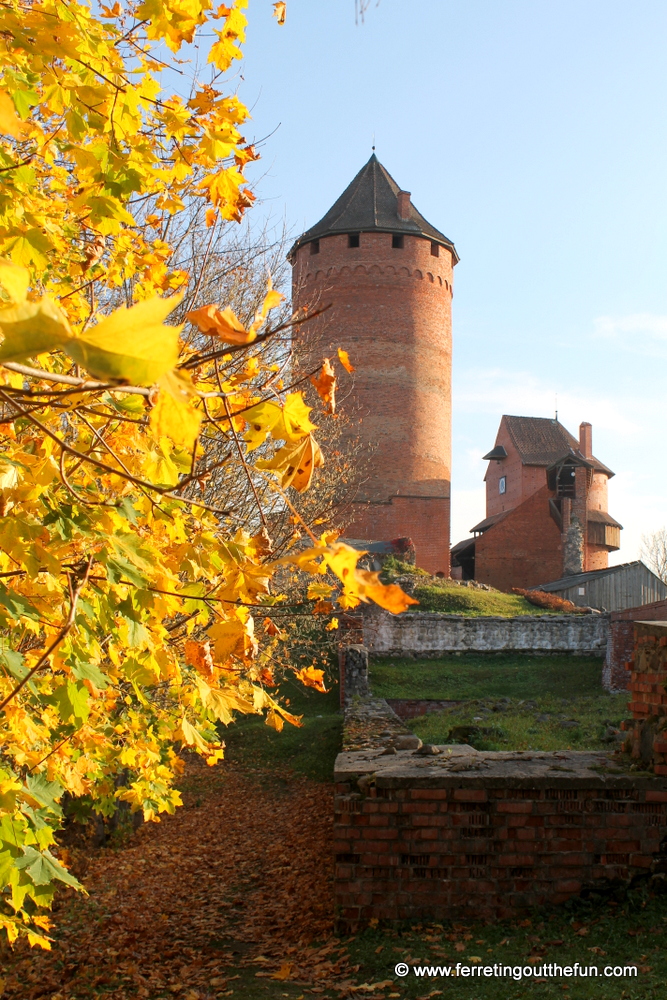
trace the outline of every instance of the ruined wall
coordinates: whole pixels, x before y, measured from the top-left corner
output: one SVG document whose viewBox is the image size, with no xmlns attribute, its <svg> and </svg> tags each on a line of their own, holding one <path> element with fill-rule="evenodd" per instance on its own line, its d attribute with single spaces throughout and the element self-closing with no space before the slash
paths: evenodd
<svg viewBox="0 0 667 1000">
<path fill-rule="evenodd" d="M 364 618 L 364 643 L 372 653 L 381 655 L 412 656 L 428 657 L 457 652 L 517 652 L 539 654 L 556 653 L 605 656 L 610 617 L 596 614 L 501 617 L 470 617 L 427 612 L 413 612 L 397 616 L 381 611 L 375 611 Z"/>
<path fill-rule="evenodd" d="M 667 624 L 648 622 L 636 622 L 633 658 L 630 664 L 630 680 L 629 687 L 631 700 L 628 705 L 633 717 L 622 724 L 622 729 L 629 731 L 627 746 L 633 758 L 640 760 L 644 766 L 649 767 L 658 775 L 667 775 Z"/>
<path fill-rule="evenodd" d="M 603 686 L 610 691 L 626 690 L 629 684 L 635 638 L 635 621 L 667 621 L 667 600 L 660 601 L 620 611 L 613 611 L 610 616 L 609 637 L 603 675 Z"/>
<path fill-rule="evenodd" d="M 662 892 L 667 884 L 667 765 L 655 776 L 626 771 L 617 755 L 588 751 L 526 752 L 477 751 L 466 745 L 424 747 L 416 736 L 409 736 L 386 702 L 367 693 L 362 647 L 356 646 L 341 655 L 342 674 L 349 669 L 352 683 L 362 694 L 346 701 L 343 751 L 335 763 L 335 894 L 339 932 L 348 933 L 372 920 L 491 918 L 515 916 L 532 907 L 561 903 L 576 895 L 643 881 Z M 643 645 L 646 666 L 653 668 L 656 654 L 667 674 L 667 646 L 659 641 Z M 650 691 L 639 697 L 642 718 L 658 709 Z M 667 743 L 656 741 L 650 751 L 667 755 Z"/>
<path fill-rule="evenodd" d="M 666 860 L 658 854 L 667 830 L 667 783 L 659 780 L 597 775 L 583 764 L 584 753 L 560 755 L 568 759 L 544 761 L 543 773 L 530 779 L 517 761 L 505 777 L 489 777 L 497 754 L 467 754 L 468 774 L 431 775 L 408 750 L 403 768 L 394 764 L 394 773 L 378 773 L 369 785 L 361 777 L 361 791 L 355 767 L 365 771 L 371 754 L 344 754 L 337 760 L 335 814 L 336 897 L 340 929 L 348 931 L 374 918 L 391 920 L 471 918 L 501 918 L 516 915 L 531 907 L 563 902 L 587 889 L 663 870 Z"/>
</svg>

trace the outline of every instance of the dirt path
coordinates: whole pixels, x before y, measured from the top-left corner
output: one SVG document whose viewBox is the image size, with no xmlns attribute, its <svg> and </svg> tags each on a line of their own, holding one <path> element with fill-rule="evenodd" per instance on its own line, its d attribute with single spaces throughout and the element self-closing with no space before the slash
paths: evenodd
<svg viewBox="0 0 667 1000">
<path fill-rule="evenodd" d="M 4 971 L 4 998 L 64 1000 L 77 997 L 154 998 L 172 996 L 186 1000 L 212 1000 L 221 996 L 251 996 L 242 983 L 250 976 L 264 990 L 263 978 L 287 990 L 287 978 L 318 986 L 318 994 L 335 981 L 339 990 L 345 980 L 346 954 L 339 941 L 331 936 L 333 923 L 331 838 L 332 788 L 292 774 L 287 777 L 230 763 L 209 769 L 197 759 L 189 761 L 184 786 L 184 807 L 158 824 L 146 824 L 119 850 L 104 849 L 78 860 L 87 868 L 83 880 L 90 895 L 85 899 L 67 891 L 54 908 L 54 946 L 50 953 L 19 947 L 14 954 L 0 953 Z M 299 995 L 291 989 L 282 996 Z"/>
</svg>

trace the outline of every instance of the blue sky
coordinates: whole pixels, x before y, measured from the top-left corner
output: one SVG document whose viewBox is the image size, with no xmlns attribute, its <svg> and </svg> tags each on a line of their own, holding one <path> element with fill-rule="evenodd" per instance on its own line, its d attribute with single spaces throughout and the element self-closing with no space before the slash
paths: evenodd
<svg viewBox="0 0 667 1000">
<path fill-rule="evenodd" d="M 461 258 L 455 274 L 454 319 L 454 405 L 453 542 L 484 515 L 483 454 L 492 447 L 501 413 L 552 417 L 556 393 L 560 418 L 575 435 L 581 419 L 593 423 L 594 452 L 618 474 L 610 483 L 610 512 L 624 524 L 622 549 L 611 558 L 617 563 L 637 557 L 641 534 L 666 524 L 665 365 L 667 358 L 667 63 L 667 3 L 644 0 L 639 4 L 607 0 L 386 0 L 370 6 L 363 24 L 355 24 L 353 0 L 288 0 L 286 26 L 277 27 L 269 0 L 250 0 L 248 38 L 238 91 L 254 111 L 247 138 L 269 137 L 251 175 L 262 203 L 255 211 L 285 219 L 296 234 L 319 219 L 368 158 L 374 134 L 379 158 L 425 216 L 455 242 Z"/>
</svg>

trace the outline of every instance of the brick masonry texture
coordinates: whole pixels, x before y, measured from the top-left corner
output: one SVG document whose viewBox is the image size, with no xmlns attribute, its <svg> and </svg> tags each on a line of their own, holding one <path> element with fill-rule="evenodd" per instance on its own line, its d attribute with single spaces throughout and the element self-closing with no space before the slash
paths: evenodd
<svg viewBox="0 0 667 1000">
<path fill-rule="evenodd" d="M 431 572 L 449 573 L 449 512 L 451 465 L 451 333 L 452 257 L 450 251 L 440 245 L 438 257 L 431 255 L 431 240 L 405 235 L 403 248 L 392 248 L 391 233 L 361 233 L 359 248 L 349 248 L 347 233 L 320 239 L 318 253 L 311 253 L 312 244 L 303 245 L 297 252 L 293 272 L 293 307 L 331 308 L 303 328 L 296 349 L 302 363 L 312 369 L 322 357 L 335 358 L 338 347 L 345 349 L 356 369 L 352 389 L 342 403 L 351 418 L 351 434 L 359 437 L 370 453 L 371 469 L 346 533 L 351 537 L 388 540 L 409 535 L 415 543 L 417 564 Z"/>
<path fill-rule="evenodd" d="M 549 499 L 555 495 L 544 485 L 513 509 L 497 524 L 476 539 L 475 546 L 475 577 L 478 582 L 486 583 L 500 590 L 510 591 L 513 586 L 529 588 L 561 577 L 563 568 L 563 550 L 560 530 L 549 513 Z M 545 476 L 544 470 L 540 468 L 541 475 Z"/>
<path fill-rule="evenodd" d="M 600 614 L 499 617 L 470 617 L 427 612 L 413 612 L 395 616 L 383 611 L 374 609 L 364 616 L 364 643 L 373 654 L 399 656 L 437 656 L 445 653 L 468 652 L 500 652 L 509 651 L 536 654 L 562 653 L 576 655 L 605 656 L 609 626 L 609 616 Z"/>
<path fill-rule="evenodd" d="M 645 605 L 611 613 L 609 639 L 603 677 L 603 686 L 609 691 L 619 691 L 628 689 L 635 638 L 635 621 L 667 621 L 667 599 Z"/>
<path fill-rule="evenodd" d="M 342 754 L 336 764 L 337 794 L 335 808 L 336 896 L 340 929 L 349 931 L 375 918 L 384 920 L 509 917 L 535 906 L 561 903 L 582 891 L 656 871 L 663 862 L 655 860 L 667 831 L 667 781 L 602 775 L 607 759 L 603 753 L 521 754 L 477 753 L 470 748 L 454 747 L 450 758 L 430 764 L 406 750 L 388 758 L 373 752 Z"/>
<path fill-rule="evenodd" d="M 630 699 L 628 706 L 634 718 L 623 723 L 622 728 L 630 732 L 627 744 L 633 758 L 641 760 L 644 765 L 652 768 L 656 774 L 667 775 L 667 625 L 638 622 L 634 625 L 635 637 L 633 658 L 630 664 Z"/>
<path fill-rule="evenodd" d="M 633 756 L 654 767 L 654 776 L 629 772 L 627 755 L 580 751 L 536 752 L 484 752 L 465 745 L 440 747 L 437 754 L 400 748 L 400 732 L 388 725 L 388 703 L 362 696 L 369 688 L 359 664 L 363 647 L 354 646 L 349 661 L 359 695 L 347 701 L 344 751 L 335 763 L 335 890 L 338 930 L 347 934 L 375 919 L 392 921 L 514 917 L 535 906 L 561 903 L 581 893 L 645 879 L 664 883 L 667 865 L 667 628 L 639 624 L 631 682 L 633 721 L 625 724 Z M 340 666 L 344 672 L 348 659 L 343 652 Z"/>
</svg>

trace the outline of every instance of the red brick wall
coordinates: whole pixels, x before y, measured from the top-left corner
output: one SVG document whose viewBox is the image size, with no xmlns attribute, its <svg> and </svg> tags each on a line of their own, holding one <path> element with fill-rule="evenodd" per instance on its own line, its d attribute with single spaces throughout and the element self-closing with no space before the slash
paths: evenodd
<svg viewBox="0 0 667 1000">
<path fill-rule="evenodd" d="M 475 548 L 475 577 L 478 582 L 486 583 L 500 590 L 510 591 L 512 587 L 527 588 L 559 578 L 562 574 L 562 547 L 560 530 L 549 514 L 549 498 L 552 494 L 545 485 L 512 511 L 501 521 L 477 538 Z"/>
<path fill-rule="evenodd" d="M 522 460 L 513 442 L 503 416 L 499 429 L 495 444 L 504 446 L 508 457 L 500 461 L 493 460 L 489 462 L 485 479 L 487 500 L 486 512 L 487 516 L 514 508 L 534 493 L 546 485 L 546 470 L 544 466 L 531 466 L 522 464 Z M 506 494 L 499 494 L 499 478 L 506 477 Z"/>
<path fill-rule="evenodd" d="M 609 641 L 607 646 L 606 667 L 610 689 L 618 690 L 627 689 L 630 677 L 629 672 L 632 660 L 635 637 L 634 621 L 667 621 L 667 600 L 611 613 Z"/>
<path fill-rule="evenodd" d="M 585 885 L 608 879 L 621 879 L 648 870 L 667 827 L 667 790 L 636 788 L 567 787 L 566 780 L 555 778 L 552 785 L 537 787 L 444 787 L 435 780 L 401 787 L 369 787 L 367 796 L 356 794 L 350 784 L 338 784 L 335 805 L 336 898 L 340 929 L 347 932 L 373 918 L 390 920 L 512 917 L 531 907 L 563 902 L 581 891 Z"/>
<path fill-rule="evenodd" d="M 667 776 L 667 627 L 641 622 L 635 622 L 635 637 L 629 687 L 631 700 L 627 703 L 634 719 L 622 723 L 622 728 L 630 732 L 628 748 L 635 759 L 641 759 L 643 764 L 652 768 L 656 774 Z"/>
<path fill-rule="evenodd" d="M 392 510 L 373 514 L 371 521 L 387 533 L 367 536 L 384 540 L 409 535 L 415 542 L 418 554 L 434 550 L 421 565 L 448 571 L 449 513 L 451 462 L 451 337 L 452 253 L 442 246 L 437 257 L 431 255 L 431 241 L 406 235 L 403 249 L 393 249 L 391 233 L 360 233 L 360 248 L 349 248 L 346 233 L 320 239 L 320 252 L 312 255 L 310 243 L 298 250 L 293 271 L 293 300 L 295 308 L 332 306 L 322 316 L 299 328 L 294 347 L 303 366 L 314 367 L 323 356 L 335 358 L 338 346 L 346 350 L 356 369 L 351 389 L 340 405 L 352 418 L 351 435 L 358 435 L 368 452 L 372 466 L 361 499 L 381 502 L 399 494 L 409 497 L 437 497 L 446 502 L 434 523 L 428 523 L 432 508 L 393 504 Z M 368 522 L 357 513 L 354 523 Z"/>
<path fill-rule="evenodd" d="M 443 572 L 448 577 L 450 562 L 450 499 L 394 496 L 383 503 L 358 504 L 353 506 L 350 522 L 344 531 L 349 538 L 391 540 L 398 537 L 409 536 L 415 547 L 416 564 L 431 573 Z"/>
</svg>

